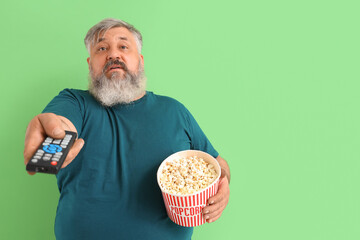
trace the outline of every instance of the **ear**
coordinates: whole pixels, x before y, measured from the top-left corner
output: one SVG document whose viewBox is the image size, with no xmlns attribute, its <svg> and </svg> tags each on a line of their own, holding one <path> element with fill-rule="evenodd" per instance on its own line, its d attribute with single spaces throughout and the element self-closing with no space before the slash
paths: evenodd
<svg viewBox="0 0 360 240">
<path fill-rule="evenodd" d="M 142 65 L 144 66 L 144 58 L 142 54 L 140 54 L 140 60 Z"/>
<path fill-rule="evenodd" d="M 87 60 L 89 71 L 90 69 L 90 57 L 88 57 Z"/>
</svg>

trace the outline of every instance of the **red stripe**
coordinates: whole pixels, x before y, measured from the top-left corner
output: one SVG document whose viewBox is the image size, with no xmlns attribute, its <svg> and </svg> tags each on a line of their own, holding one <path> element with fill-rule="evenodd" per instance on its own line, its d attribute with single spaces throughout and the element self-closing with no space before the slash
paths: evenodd
<svg viewBox="0 0 360 240">
<path fill-rule="evenodd" d="M 193 195 L 193 201 L 192 206 L 196 206 L 195 199 L 195 195 Z"/>
<path fill-rule="evenodd" d="M 181 198 L 177 196 L 176 198 L 177 204 L 177 206 L 181 206 L 180 199 Z"/>
<path fill-rule="evenodd" d="M 168 195 L 169 199 L 171 205 L 174 206 L 173 202 L 172 201 L 172 196 L 170 195 Z"/>
<path fill-rule="evenodd" d="M 174 198 L 174 205 L 177 206 L 178 206 L 177 199 L 177 197 L 176 196 L 172 197 Z"/>
<path fill-rule="evenodd" d="M 203 192 L 200 192 L 200 197 L 199 195 L 200 201 L 200 205 L 202 205 L 203 199 Z"/>
<path fill-rule="evenodd" d="M 203 199 L 203 203 L 206 204 L 206 197 L 207 193 L 206 195 L 207 191 L 208 190 L 205 190 L 203 196 L 204 194 Z"/>
<path fill-rule="evenodd" d="M 176 214 L 175 217 L 175 222 L 178 224 L 180 224 L 180 220 L 178 216 Z"/>
<path fill-rule="evenodd" d="M 185 207 L 189 206 L 187 204 L 187 197 L 184 197 L 185 203 Z"/>
<path fill-rule="evenodd" d="M 170 204 L 169 204 L 168 209 L 169 210 L 169 214 L 168 214 L 171 220 L 174 221 L 173 213 L 172 212 L 170 208 Z M 168 202 L 169 203 L 170 196 L 167 194 L 166 193 L 166 198 Z"/>
<path fill-rule="evenodd" d="M 179 224 L 180 226 L 180 221 L 179 216 L 175 215 L 175 223 Z"/>
<path fill-rule="evenodd" d="M 197 205 L 199 205 L 199 194 L 197 194 Z"/>
<path fill-rule="evenodd" d="M 169 203 L 168 202 L 167 195 L 165 194 L 163 194 L 163 198 L 166 206 L 168 208 Z"/>
<path fill-rule="evenodd" d="M 163 198 L 167 209 L 168 209 L 168 205 L 169 205 L 167 197 L 167 194 L 163 193 Z"/>
<path fill-rule="evenodd" d="M 181 197 L 181 207 L 184 207 L 183 197 Z"/>
<path fill-rule="evenodd" d="M 173 211 L 169 208 L 169 210 L 171 217 L 170 217 L 172 220 L 173 222 L 175 220 Z M 168 199 L 172 200 L 171 199 L 171 196 L 169 195 L 168 194 Z M 172 204 L 172 206 L 173 206 L 173 205 Z"/>
<path fill-rule="evenodd" d="M 173 196 L 171 195 L 169 195 L 170 201 L 172 206 L 175 206 L 176 204 L 174 202 Z"/>
<path fill-rule="evenodd" d="M 180 223 L 183 227 L 183 217 L 180 217 L 180 220 L 179 225 Z"/>
<path fill-rule="evenodd" d="M 173 206 L 176 206 L 175 199 L 175 197 L 174 196 L 170 196 L 170 198 L 173 203 L 172 207 Z M 177 222 L 176 219 L 176 214 L 173 210 L 172 213 L 172 215 L 175 222 Z"/>
<path fill-rule="evenodd" d="M 190 222 L 188 217 L 187 220 L 187 226 L 190 227 Z"/>
<path fill-rule="evenodd" d="M 176 201 L 176 197 L 175 196 L 171 196 L 173 197 L 171 198 L 173 202 L 173 205 L 176 206 L 177 205 Z"/>
<path fill-rule="evenodd" d="M 207 189 L 204 195 L 205 195 L 204 198 L 204 203 L 205 205 L 208 198 L 208 193 L 209 189 Z"/>
<path fill-rule="evenodd" d="M 166 209 L 167 212 L 169 212 L 169 208 L 168 205 L 165 194 L 163 192 L 163 197 Z"/>
<path fill-rule="evenodd" d="M 203 201 L 205 205 L 206 203 L 208 190 L 207 189 L 204 193 L 204 201 Z"/>
<path fill-rule="evenodd" d="M 191 217 L 191 226 L 194 226 L 193 219 L 193 217 Z"/>
</svg>

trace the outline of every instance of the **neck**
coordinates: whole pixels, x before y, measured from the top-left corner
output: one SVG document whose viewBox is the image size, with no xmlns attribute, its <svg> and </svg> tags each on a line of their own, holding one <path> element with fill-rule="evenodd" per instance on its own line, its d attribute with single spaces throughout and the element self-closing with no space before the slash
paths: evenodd
<svg viewBox="0 0 360 240">
<path fill-rule="evenodd" d="M 139 96 L 132 100 L 133 101 L 139 100 L 140 99 L 145 96 L 146 92 L 147 91 L 143 91 Z"/>
</svg>

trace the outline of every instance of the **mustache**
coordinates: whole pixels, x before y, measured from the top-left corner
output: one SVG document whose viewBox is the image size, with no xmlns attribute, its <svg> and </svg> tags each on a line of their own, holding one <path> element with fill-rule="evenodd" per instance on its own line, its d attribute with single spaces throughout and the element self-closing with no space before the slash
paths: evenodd
<svg viewBox="0 0 360 240">
<path fill-rule="evenodd" d="M 105 65 L 103 69 L 103 73 L 105 73 L 108 68 L 113 65 L 120 65 L 122 69 L 126 72 L 128 72 L 128 69 L 124 62 L 121 61 L 117 59 L 115 60 L 109 60 Z"/>
</svg>

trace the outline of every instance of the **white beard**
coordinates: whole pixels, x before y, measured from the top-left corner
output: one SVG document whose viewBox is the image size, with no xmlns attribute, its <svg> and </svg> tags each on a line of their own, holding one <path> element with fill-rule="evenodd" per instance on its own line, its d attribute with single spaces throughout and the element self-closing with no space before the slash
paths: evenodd
<svg viewBox="0 0 360 240">
<path fill-rule="evenodd" d="M 146 78 L 142 64 L 139 61 L 139 65 L 137 73 L 131 73 L 125 70 L 125 75 L 123 78 L 119 72 L 115 72 L 111 75 L 110 79 L 106 77 L 104 73 L 103 73 L 98 76 L 93 76 L 92 68 L 90 69 L 89 76 L 89 92 L 103 105 L 109 107 L 113 106 L 117 104 L 127 104 L 131 102 L 140 97 L 145 93 L 146 85 Z"/>
</svg>

